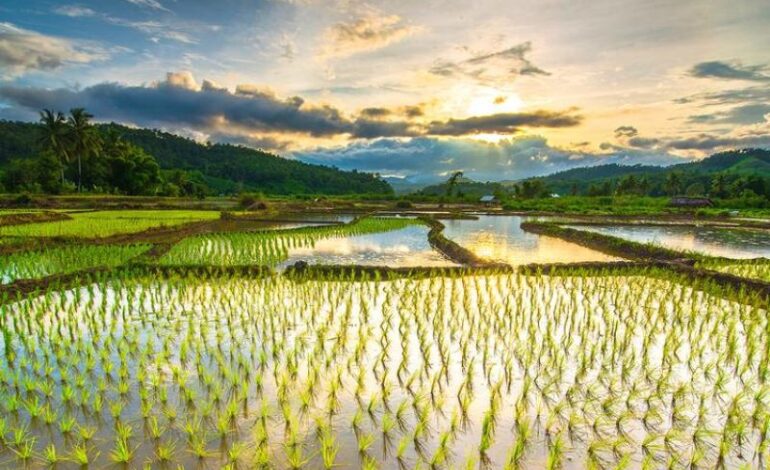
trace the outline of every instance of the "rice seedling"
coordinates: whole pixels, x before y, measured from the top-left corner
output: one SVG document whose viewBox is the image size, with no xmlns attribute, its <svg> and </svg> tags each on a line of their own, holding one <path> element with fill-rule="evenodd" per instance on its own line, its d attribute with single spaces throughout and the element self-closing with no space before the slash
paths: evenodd
<svg viewBox="0 0 770 470">
<path fill-rule="evenodd" d="M 110 458 L 113 462 L 118 463 L 127 464 L 133 460 L 136 448 L 132 448 L 127 439 L 122 437 L 118 437 L 115 442 L 113 449 L 110 453 Z"/>
<path fill-rule="evenodd" d="M 250 265 L 261 265 L 274 266 L 287 259 L 290 250 L 302 247 L 312 247 L 319 239 L 336 238 L 397 230 L 418 223 L 415 219 L 395 218 L 367 217 L 350 224 L 279 230 L 269 230 L 246 232 L 234 232 L 207 234 L 188 238 L 178 243 L 158 261 L 161 265 L 188 265 L 209 264 L 225 266 Z"/>
<path fill-rule="evenodd" d="M 97 459 L 99 455 L 99 452 L 96 452 L 94 456 L 89 455 L 89 451 L 84 444 L 76 444 L 72 449 L 69 456 L 69 460 L 73 462 L 82 467 L 87 467 L 92 461 Z"/>
<path fill-rule="evenodd" d="M 163 442 L 159 443 L 155 451 L 155 455 L 158 461 L 167 463 L 173 461 L 175 457 L 176 453 L 176 442 Z"/>
<path fill-rule="evenodd" d="M 29 252 L 19 252 L 0 257 L 0 283 L 5 284 L 20 279 L 35 279 L 57 274 L 69 273 L 99 266 L 110 267 L 118 266 L 148 250 L 151 246 L 147 244 L 137 244 L 135 245 L 69 245 Z"/>
<path fill-rule="evenodd" d="M 141 210 L 121 210 L 114 211 L 75 212 L 70 214 L 71 220 L 34 223 L 0 227 L 0 236 L 37 237 L 104 237 L 116 234 L 139 232 L 151 228 L 166 226 L 174 226 L 197 221 L 218 219 L 221 213 L 213 211 L 193 211 L 173 210 L 163 211 Z"/>
<path fill-rule="evenodd" d="M 506 273 L 413 277 L 385 280 L 368 273 L 353 281 L 342 276 L 325 279 L 276 276 L 253 278 L 235 273 L 190 274 L 182 270 L 156 277 L 142 273 L 103 274 L 81 287 L 62 290 L 54 286 L 33 296 L 0 304 L 0 325 L 6 353 L 0 357 L 0 439 L 18 464 L 30 448 L 41 462 L 48 456 L 96 466 L 155 461 L 171 466 L 289 467 L 350 465 L 342 456 L 356 456 L 360 466 L 444 468 L 481 462 L 494 468 L 522 468 L 536 459 L 549 468 L 567 467 L 571 458 L 591 468 L 626 468 L 631 460 L 644 468 L 692 466 L 733 468 L 747 461 L 756 467 L 768 452 L 769 378 L 762 365 L 770 358 L 770 327 L 763 304 L 749 296 L 726 299 L 644 271 L 632 276 L 608 276 L 592 271 L 564 277 Z M 58 454 L 64 443 L 70 449 L 65 458 Z"/>
<path fill-rule="evenodd" d="M 766 281 L 770 281 L 770 260 L 763 258 L 746 260 L 730 260 L 730 261 L 718 259 L 708 260 L 698 263 L 698 266 L 703 268 L 735 275 L 741 277 Z"/>
</svg>

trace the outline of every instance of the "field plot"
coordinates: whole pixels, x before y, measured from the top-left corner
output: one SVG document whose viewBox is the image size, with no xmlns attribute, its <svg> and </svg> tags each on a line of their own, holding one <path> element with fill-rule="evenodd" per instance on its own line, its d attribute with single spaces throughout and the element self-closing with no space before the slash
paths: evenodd
<svg viewBox="0 0 770 470">
<path fill-rule="evenodd" d="M 689 253 L 737 259 L 749 259 L 759 257 L 770 257 L 770 232 L 732 228 L 726 228 L 710 226 L 688 226 L 684 225 L 654 226 L 643 225 L 623 226 L 590 226 L 572 225 L 571 228 L 617 237 L 635 242 L 654 245 Z"/>
<path fill-rule="evenodd" d="M 444 235 L 483 258 L 514 265 L 536 263 L 610 261 L 617 261 L 617 258 L 556 238 L 529 233 L 521 229 L 520 223 L 529 219 L 517 216 L 482 216 L 474 220 L 444 220 L 445 228 Z"/>
<path fill-rule="evenodd" d="M 770 259 L 762 258 L 764 259 L 758 259 L 742 261 L 728 261 L 718 260 L 699 263 L 699 266 L 708 269 L 731 274 L 742 277 L 770 282 Z"/>
<path fill-rule="evenodd" d="M 70 214 L 71 220 L 27 224 L 4 227 L 0 227 L 0 236 L 43 237 L 77 237 L 90 238 L 140 232 L 152 228 L 167 226 L 176 226 L 192 222 L 215 219 L 219 218 L 219 212 L 213 211 L 155 210 L 117 210 L 113 211 L 79 212 Z"/>
<path fill-rule="evenodd" d="M 312 248 L 318 240 L 393 231 L 420 223 L 414 219 L 368 217 L 349 224 L 341 225 L 316 226 L 287 230 L 270 230 L 246 232 L 230 232 L 200 235 L 187 238 L 178 243 L 158 261 L 163 265 L 207 265 L 224 266 L 253 265 L 275 266 L 288 259 L 290 251 L 295 248 Z"/>
<path fill-rule="evenodd" d="M 151 247 L 147 244 L 140 244 L 136 245 L 72 245 L 26 252 L 19 252 L 0 257 L 0 283 L 5 284 L 21 279 L 35 279 L 57 274 L 63 274 L 96 267 L 112 267 L 121 265 L 130 259 L 141 254 Z"/>
<path fill-rule="evenodd" d="M 498 275 L 342 282 L 272 276 L 258 278 L 181 275 L 108 278 L 79 289 L 45 294 L 1 307 L 4 353 L 0 359 L 0 465 L 41 467 L 65 459 L 99 468 L 115 464 L 217 468 L 227 464 L 240 468 L 550 468 L 727 468 L 767 466 L 770 422 L 770 334 L 767 311 L 743 301 L 729 301 L 659 278 L 584 275 L 580 277 Z"/>
</svg>

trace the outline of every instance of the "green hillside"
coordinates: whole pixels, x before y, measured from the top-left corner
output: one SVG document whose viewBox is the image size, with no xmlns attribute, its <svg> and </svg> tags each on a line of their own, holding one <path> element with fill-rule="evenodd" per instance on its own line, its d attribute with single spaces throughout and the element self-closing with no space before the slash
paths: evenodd
<svg viewBox="0 0 770 470">
<path fill-rule="evenodd" d="M 259 191 L 269 194 L 389 194 L 393 191 L 388 183 L 372 174 L 309 164 L 294 160 L 283 158 L 267 152 L 242 146 L 226 144 L 204 144 L 179 136 L 156 130 L 131 128 L 114 123 L 96 125 L 97 132 L 105 139 L 110 135 L 117 135 L 123 141 L 139 148 L 155 160 L 166 180 L 185 184 L 191 182 L 205 188 L 208 194 L 230 194 L 242 191 Z M 41 141 L 42 130 L 40 125 L 32 123 L 0 121 L 0 171 L 9 171 L 12 160 L 30 160 L 39 156 L 44 150 Z M 84 186 L 88 190 L 88 177 L 93 180 L 92 187 L 103 186 L 97 183 L 99 175 L 86 174 Z M 72 168 L 67 168 L 67 176 L 70 181 L 75 181 Z M 28 172 L 32 168 L 20 168 Z"/>
<path fill-rule="evenodd" d="M 699 161 L 691 162 L 664 167 L 654 166 L 624 166 L 613 164 L 573 169 L 538 178 L 533 178 L 528 181 L 537 181 L 548 187 L 550 191 L 562 194 L 597 195 L 624 194 L 644 194 L 655 196 L 676 194 L 708 195 L 716 197 L 736 196 L 748 189 L 759 195 L 767 194 L 770 183 L 770 151 L 763 149 L 742 149 L 718 153 Z"/>
<path fill-rule="evenodd" d="M 499 199 L 513 198 L 533 198 L 546 197 L 556 194 L 563 196 L 612 196 L 616 195 L 643 196 L 689 195 L 725 198 L 770 197 L 770 151 L 761 149 L 743 149 L 715 154 L 702 160 L 664 167 L 645 165 L 624 165 L 612 164 L 575 168 L 543 177 L 531 178 L 516 182 L 479 182 L 464 178 L 459 179 L 450 189 L 446 182 L 429 186 L 413 193 L 413 197 L 452 197 L 472 201 L 486 194 L 495 194 Z"/>
</svg>

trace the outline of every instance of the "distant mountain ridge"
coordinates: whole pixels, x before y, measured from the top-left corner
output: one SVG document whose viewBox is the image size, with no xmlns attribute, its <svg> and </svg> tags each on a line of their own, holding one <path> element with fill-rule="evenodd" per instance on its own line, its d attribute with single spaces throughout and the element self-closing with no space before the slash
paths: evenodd
<svg viewBox="0 0 770 470">
<path fill-rule="evenodd" d="M 742 149 L 717 153 L 701 160 L 668 166 L 607 164 L 574 168 L 539 177 L 528 178 L 517 181 L 481 182 L 464 180 L 455 186 L 453 192 L 457 194 L 474 197 L 497 192 L 510 192 L 512 188 L 524 181 L 541 181 L 550 192 L 562 195 L 576 194 L 587 194 L 592 186 L 610 185 L 610 189 L 623 178 L 632 177 L 639 181 L 643 180 L 647 182 L 653 195 L 665 194 L 664 181 L 669 174 L 675 173 L 681 177 L 683 190 L 694 184 L 700 184 L 707 188 L 715 174 L 724 174 L 729 181 L 741 177 L 765 178 L 770 182 L 770 150 L 762 149 Z M 424 187 L 417 192 L 424 195 L 440 195 L 447 194 L 447 186 L 445 182 Z"/>
<path fill-rule="evenodd" d="M 681 175 L 685 186 L 697 183 L 707 184 L 715 174 L 720 173 L 730 177 L 749 176 L 757 176 L 770 179 L 770 150 L 762 149 L 741 149 L 717 153 L 698 161 L 689 162 L 668 166 L 636 165 L 628 166 L 612 164 L 576 168 L 529 180 L 541 180 L 553 191 L 562 194 L 570 194 L 575 188 L 580 193 L 584 192 L 592 185 L 599 185 L 631 175 L 640 178 L 647 178 L 651 184 L 658 184 L 670 174 L 675 173 Z"/>
</svg>

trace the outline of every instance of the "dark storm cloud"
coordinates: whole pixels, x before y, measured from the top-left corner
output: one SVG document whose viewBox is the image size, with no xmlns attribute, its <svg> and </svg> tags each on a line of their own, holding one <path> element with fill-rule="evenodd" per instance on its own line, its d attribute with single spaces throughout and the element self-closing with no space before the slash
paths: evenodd
<svg viewBox="0 0 770 470">
<path fill-rule="evenodd" d="M 728 80 L 768 81 L 770 81 L 770 77 L 764 73 L 767 67 L 763 65 L 745 66 L 739 63 L 730 63 L 719 61 L 708 61 L 699 63 L 692 67 L 688 72 L 690 76 L 701 78 L 712 78 Z"/>
<path fill-rule="evenodd" d="M 435 121 L 430 123 L 426 133 L 433 135 L 445 135 L 454 136 L 483 133 L 515 133 L 523 127 L 547 127 L 552 128 L 571 127 L 579 125 L 582 120 L 582 116 L 574 114 L 574 110 L 562 111 L 556 111 L 538 110 L 538 111 L 518 113 L 502 113 L 484 116 L 479 116 L 462 119 L 450 119 L 446 121 Z"/>
</svg>

